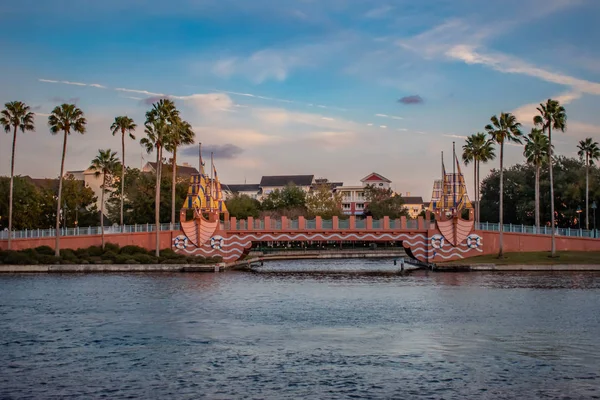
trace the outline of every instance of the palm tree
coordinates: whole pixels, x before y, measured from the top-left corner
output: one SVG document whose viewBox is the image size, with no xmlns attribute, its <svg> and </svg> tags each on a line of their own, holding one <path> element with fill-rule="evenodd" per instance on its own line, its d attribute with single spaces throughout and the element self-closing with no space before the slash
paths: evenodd
<svg viewBox="0 0 600 400">
<path fill-rule="evenodd" d="M 594 160 L 600 159 L 600 148 L 597 142 L 592 141 L 592 138 L 586 138 L 585 140 L 581 140 L 577 146 L 579 150 L 578 154 L 585 163 L 586 167 L 586 230 L 589 230 L 589 167 L 594 164 Z"/>
<path fill-rule="evenodd" d="M 564 132 L 566 128 L 567 118 L 565 109 L 557 100 L 548 99 L 546 104 L 541 104 L 537 109 L 540 115 L 535 116 L 533 121 L 536 126 L 541 126 L 543 131 L 548 130 L 548 146 L 549 168 L 551 217 L 551 256 L 556 257 L 555 234 L 554 192 L 553 171 L 553 155 L 552 138 L 551 134 L 553 128 Z"/>
<path fill-rule="evenodd" d="M 531 131 L 525 139 L 526 142 L 523 154 L 527 161 L 527 163 L 535 167 L 535 218 L 536 232 L 539 233 L 540 229 L 540 174 L 542 165 L 548 161 L 548 137 L 540 130 L 532 127 Z"/>
<path fill-rule="evenodd" d="M 105 249 L 104 228 L 104 197 L 107 186 L 117 170 L 122 167 L 116 156 L 116 152 L 112 152 L 110 149 L 104 150 L 100 149 L 98 154 L 92 161 L 90 168 L 90 170 L 94 171 L 96 177 L 102 175 L 101 197 L 100 210 L 100 218 L 102 242 L 102 249 Z"/>
<path fill-rule="evenodd" d="M 160 189 L 162 166 L 162 153 L 164 145 L 169 142 L 169 137 L 172 130 L 172 124 L 178 120 L 179 116 L 179 112 L 172 101 L 167 99 L 162 99 L 153 104 L 153 108 L 146 113 L 145 132 L 147 137 L 141 139 L 140 143 L 149 153 L 156 149 L 156 178 L 155 201 L 156 246 L 155 253 L 157 257 L 160 255 Z"/>
<path fill-rule="evenodd" d="M 64 171 L 64 165 L 66 153 L 68 135 L 70 135 L 71 131 L 85 134 L 87 121 L 82 110 L 77 107 L 73 104 L 63 104 L 54 108 L 48 119 L 48 124 L 50 128 L 50 132 L 54 135 L 62 131 L 64 135 L 59 183 L 57 203 L 56 226 L 55 256 L 60 256 L 60 245 L 59 241 L 60 237 L 60 217 L 61 205 L 62 187 Z"/>
<path fill-rule="evenodd" d="M 175 224 L 175 208 L 176 186 L 177 151 L 178 147 L 181 145 L 189 145 L 194 143 L 195 134 L 192 129 L 191 125 L 186 121 L 179 119 L 177 119 L 174 124 L 168 141 L 165 145 L 165 149 L 173 154 L 172 161 L 172 196 L 171 203 L 172 207 L 171 212 L 171 224 Z"/>
<path fill-rule="evenodd" d="M 11 160 L 11 172 L 9 189 L 9 193 L 8 240 L 8 249 L 11 250 L 12 232 L 12 221 L 13 199 L 14 171 L 17 131 L 20 130 L 24 133 L 27 131 L 34 131 L 34 113 L 29 111 L 31 108 L 24 103 L 19 101 L 5 103 L 5 109 L 0 112 L 0 124 L 3 126 L 6 133 L 10 133 L 11 127 L 13 130 L 13 136 Z"/>
<path fill-rule="evenodd" d="M 499 217 L 500 232 L 499 239 L 499 252 L 498 257 L 503 258 L 503 173 L 504 143 L 511 142 L 521 143 L 520 136 L 522 136 L 520 129 L 521 124 L 517 122 L 516 118 L 513 114 L 502 112 L 499 119 L 496 115 L 491 117 L 491 124 L 486 125 L 485 129 L 493 141 L 500 145 L 500 183 L 499 188 L 500 192 Z"/>
<path fill-rule="evenodd" d="M 132 119 L 127 116 L 117 116 L 114 121 L 110 128 L 112 132 L 113 136 L 120 132 L 122 137 L 122 158 L 121 165 L 122 163 L 121 176 L 121 192 L 120 215 L 120 219 L 121 231 L 124 225 L 123 212 L 124 202 L 125 168 L 125 137 L 126 131 L 131 139 L 135 140 L 135 136 L 131 133 L 133 132 L 137 126 Z"/>
<path fill-rule="evenodd" d="M 485 133 L 478 133 L 470 136 L 466 139 L 466 143 L 463 146 L 463 152 L 462 157 L 463 161 L 467 166 L 470 162 L 474 162 L 474 189 L 475 191 L 474 196 L 476 200 L 475 221 L 478 222 L 480 217 L 479 211 L 480 207 L 479 202 L 479 171 L 481 162 L 485 163 L 495 158 L 495 155 L 492 141 L 487 138 Z"/>
</svg>

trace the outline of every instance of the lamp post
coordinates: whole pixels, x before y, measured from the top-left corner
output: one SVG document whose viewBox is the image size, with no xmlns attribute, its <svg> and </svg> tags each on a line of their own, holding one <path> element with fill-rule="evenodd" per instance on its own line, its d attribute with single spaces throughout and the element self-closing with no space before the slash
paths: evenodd
<svg viewBox="0 0 600 400">
<path fill-rule="evenodd" d="M 582 210 L 580 206 L 579 205 L 576 211 L 576 212 L 578 215 L 579 228 L 581 231 L 581 220 L 580 215 L 582 211 Z"/>
<path fill-rule="evenodd" d="M 597 206 L 596 201 L 593 201 L 591 207 L 593 211 L 594 223 L 594 232 L 596 229 L 596 210 Z"/>
</svg>

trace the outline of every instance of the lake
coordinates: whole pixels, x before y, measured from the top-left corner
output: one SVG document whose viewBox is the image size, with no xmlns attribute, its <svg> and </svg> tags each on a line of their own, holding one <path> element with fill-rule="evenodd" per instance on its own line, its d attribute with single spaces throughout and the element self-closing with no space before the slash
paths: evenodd
<svg viewBox="0 0 600 400">
<path fill-rule="evenodd" d="M 258 272 L 122 274 L 26 274 L 0 275 L 0 398 L 37 398 L 278 399 L 413 398 L 456 399 L 600 398 L 600 273 L 537 272 L 533 273 L 437 273 L 422 271 L 400 276 L 390 260 L 310 260 L 266 263 Z"/>
</svg>

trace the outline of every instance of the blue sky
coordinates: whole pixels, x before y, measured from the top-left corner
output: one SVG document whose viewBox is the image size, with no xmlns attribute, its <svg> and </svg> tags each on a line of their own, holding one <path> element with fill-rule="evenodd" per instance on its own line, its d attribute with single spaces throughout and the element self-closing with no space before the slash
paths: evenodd
<svg viewBox="0 0 600 400">
<path fill-rule="evenodd" d="M 172 96 L 204 145 L 217 150 L 216 163 L 222 180 L 230 183 L 257 182 L 263 174 L 312 174 L 353 185 L 373 170 L 393 180 L 396 191 L 430 198 L 432 182 L 440 174 L 439 153 L 444 149 L 448 168 L 453 140 L 460 150 L 466 136 L 482 130 L 491 116 L 507 110 L 515 113 L 528 133 L 536 104 L 550 97 L 559 99 L 568 110 L 568 133 L 556 135 L 557 153 L 574 156 L 577 141 L 587 136 L 600 140 L 600 27 L 597 23 L 600 2 L 593 0 L 514 0 L 492 1 L 462 0 L 393 1 L 357 0 L 173 0 L 169 2 L 150 0 L 25 0 L 0 4 L 0 44 L 4 63 L 0 63 L 0 101 L 23 100 L 38 112 L 36 132 L 19 136 L 16 172 L 37 177 L 58 175 L 62 140 L 49 134 L 46 124 L 47 115 L 54 106 L 65 101 L 76 102 L 85 112 L 89 122 L 86 136 L 74 135 L 68 140 L 67 169 L 85 169 L 101 147 L 120 151 L 120 140 L 110 135 L 109 126 L 116 115 L 131 115 L 141 127 L 149 103 L 162 95 Z M 153 157 L 142 153 L 138 141 L 127 142 L 127 164 L 135 166 Z M 10 135 L 0 136 L 0 175 L 9 173 Z M 522 148 L 510 145 L 505 153 L 508 165 L 522 160 Z M 192 153 L 179 159 L 195 164 L 196 158 Z M 465 169 L 470 185 L 471 169 Z"/>
</svg>

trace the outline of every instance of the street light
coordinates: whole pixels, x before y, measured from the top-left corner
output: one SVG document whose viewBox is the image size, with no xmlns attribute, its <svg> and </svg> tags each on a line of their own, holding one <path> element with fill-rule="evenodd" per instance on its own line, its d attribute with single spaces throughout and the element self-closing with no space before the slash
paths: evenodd
<svg viewBox="0 0 600 400">
<path fill-rule="evenodd" d="M 578 215 L 579 227 L 580 231 L 581 229 L 581 220 L 580 215 L 582 211 L 581 207 L 579 205 L 576 211 Z"/>
<path fill-rule="evenodd" d="M 591 208 L 593 209 L 594 223 L 594 230 L 596 230 L 596 210 L 597 206 L 596 201 L 593 201 Z"/>
</svg>

